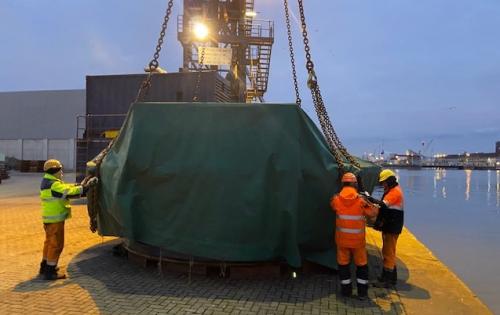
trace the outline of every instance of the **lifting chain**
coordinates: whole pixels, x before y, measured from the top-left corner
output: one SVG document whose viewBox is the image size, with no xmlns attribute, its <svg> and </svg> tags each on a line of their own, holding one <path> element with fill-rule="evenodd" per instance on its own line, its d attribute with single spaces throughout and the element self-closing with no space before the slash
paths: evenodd
<svg viewBox="0 0 500 315">
<path fill-rule="evenodd" d="M 288 41 L 292 70 L 294 86 L 296 98 L 296 103 L 300 108 L 301 106 L 302 100 L 301 100 L 299 91 L 297 75 L 295 61 L 295 56 L 294 52 L 292 35 L 290 19 L 288 3 L 288 0 L 284 0 L 284 4 L 286 24 L 287 29 Z"/>
<path fill-rule="evenodd" d="M 148 66 L 149 68 L 149 73 L 141 85 L 137 94 L 135 101 L 136 102 L 142 101 L 147 94 L 151 85 L 152 74 L 158 68 L 159 64 L 158 60 L 162 46 L 163 45 L 168 23 L 172 12 L 173 0 L 169 0 L 161 28 L 160 34 L 158 39 L 156 48 L 153 57 Z M 89 188 L 87 195 L 88 201 L 88 212 L 90 220 L 90 229 L 93 233 L 97 231 L 97 217 L 100 210 L 99 199 L 99 185 L 97 185 Z M 103 150 L 92 160 L 95 163 L 96 173 L 93 175 L 99 177 L 100 166 L 104 158 L 111 149 L 112 146 L 117 138 L 113 138 L 109 143 L 107 147 Z"/>
<path fill-rule="evenodd" d="M 327 141 L 328 145 L 342 172 L 345 172 L 345 167 L 341 154 L 354 166 L 359 169 L 361 168 L 360 164 L 356 161 L 354 157 L 348 153 L 347 149 L 344 147 L 334 129 L 329 117 L 323 100 L 315 71 L 310 49 L 304 10 L 303 4 L 303 0 L 298 0 L 303 40 L 306 58 L 306 67 L 309 76 L 307 84 L 311 92 L 314 105 L 320 124 Z"/>
<path fill-rule="evenodd" d="M 95 185 L 90 187 L 87 193 L 87 203 L 88 213 L 90 220 L 90 229 L 94 234 L 97 230 L 97 216 L 100 211 L 99 196 L 99 185 Z M 100 165 L 102 161 L 107 154 L 110 150 L 116 138 L 113 138 L 109 143 L 105 149 L 103 150 L 91 161 L 95 163 L 95 174 L 92 175 L 100 178 Z"/>
<path fill-rule="evenodd" d="M 142 83 L 136 97 L 135 102 L 142 101 L 147 94 L 151 85 L 152 75 L 159 66 L 159 56 L 164 40 L 168 23 L 171 15 L 173 4 L 173 0 L 169 0 L 162 25 L 156 48 L 154 53 L 153 58 L 148 65 L 149 69 L 148 74 L 146 78 Z"/>
<path fill-rule="evenodd" d="M 205 51 L 206 51 L 205 46 L 201 46 L 201 55 L 198 61 L 199 65 L 198 71 L 196 84 L 195 86 L 193 98 L 193 102 L 198 102 L 199 100 L 199 94 L 201 79 L 202 69 L 204 65 Z"/>
</svg>

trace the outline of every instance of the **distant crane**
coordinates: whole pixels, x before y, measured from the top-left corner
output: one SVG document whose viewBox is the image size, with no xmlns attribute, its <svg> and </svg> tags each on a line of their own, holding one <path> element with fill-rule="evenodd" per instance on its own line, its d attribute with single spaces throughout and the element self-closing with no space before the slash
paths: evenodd
<svg viewBox="0 0 500 315">
<path fill-rule="evenodd" d="M 432 144 L 434 140 L 435 139 L 432 139 L 427 142 L 427 143 L 424 141 L 421 142 L 422 147 L 420 151 L 419 150 L 419 155 L 421 155 L 423 159 L 428 158 L 433 154 L 429 154 L 430 149 Z"/>
</svg>

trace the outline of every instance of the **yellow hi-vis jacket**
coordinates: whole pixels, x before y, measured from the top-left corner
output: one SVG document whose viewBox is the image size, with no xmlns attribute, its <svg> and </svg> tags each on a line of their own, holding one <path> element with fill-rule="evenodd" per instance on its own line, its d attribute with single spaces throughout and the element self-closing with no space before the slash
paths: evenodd
<svg viewBox="0 0 500 315">
<path fill-rule="evenodd" d="M 66 184 L 51 174 L 45 173 L 41 183 L 40 191 L 40 195 L 42 207 L 42 215 L 43 223 L 54 223 L 61 222 L 71 217 L 71 208 L 69 200 L 71 198 L 79 198 L 83 192 L 83 187 L 71 184 Z"/>
</svg>

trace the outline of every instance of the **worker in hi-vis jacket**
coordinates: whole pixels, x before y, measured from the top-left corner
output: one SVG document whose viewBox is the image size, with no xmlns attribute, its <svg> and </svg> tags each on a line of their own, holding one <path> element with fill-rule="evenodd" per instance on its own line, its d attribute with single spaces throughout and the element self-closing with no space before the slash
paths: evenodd
<svg viewBox="0 0 500 315">
<path fill-rule="evenodd" d="M 402 190 L 397 181 L 396 174 L 392 171 L 387 169 L 382 171 L 379 176 L 379 183 L 384 187 L 384 192 L 381 201 L 368 196 L 368 200 L 379 205 L 380 210 L 373 228 L 382 232 L 383 245 L 382 249 L 383 259 L 383 270 L 375 286 L 380 287 L 389 287 L 397 284 L 396 252 L 396 247 L 398 238 L 402 231 L 404 220 L 404 198 Z"/>
<path fill-rule="evenodd" d="M 373 218 L 377 216 L 378 210 L 377 206 L 365 200 L 358 192 L 357 177 L 351 173 L 345 173 L 341 179 L 342 185 L 342 190 L 331 199 L 331 207 L 336 214 L 336 226 L 335 239 L 337 247 L 337 260 L 339 271 L 339 275 L 341 286 L 341 294 L 344 296 L 352 296 L 352 283 L 350 269 L 351 255 L 356 266 L 356 278 L 357 294 L 359 299 L 366 299 L 368 291 L 368 264 L 366 246 L 365 232 L 366 218 Z"/>
<path fill-rule="evenodd" d="M 80 198 L 87 190 L 91 186 L 97 184 L 97 178 L 94 177 L 86 181 L 84 185 L 79 185 L 67 184 L 62 181 L 63 174 L 62 165 L 58 160 L 50 159 L 44 163 L 44 174 L 40 188 L 40 195 L 42 207 L 42 216 L 45 233 L 45 239 L 43 251 L 43 256 L 39 273 L 43 275 L 45 280 L 65 279 L 65 274 L 58 274 L 57 264 L 64 245 L 64 226 L 65 220 L 71 217 L 71 208 L 69 199 L 76 198 Z"/>
</svg>

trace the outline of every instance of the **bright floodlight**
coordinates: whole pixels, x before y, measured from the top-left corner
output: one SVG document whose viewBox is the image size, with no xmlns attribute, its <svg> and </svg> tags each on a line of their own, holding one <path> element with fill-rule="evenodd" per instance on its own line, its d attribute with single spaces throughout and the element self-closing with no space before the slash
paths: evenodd
<svg viewBox="0 0 500 315">
<path fill-rule="evenodd" d="M 208 27 L 204 24 L 200 22 L 196 22 L 193 27 L 193 32 L 196 38 L 200 40 L 203 40 L 207 38 L 209 32 Z"/>
<path fill-rule="evenodd" d="M 257 12 L 253 11 L 246 11 L 245 14 L 246 17 L 255 17 L 257 14 Z"/>
</svg>

